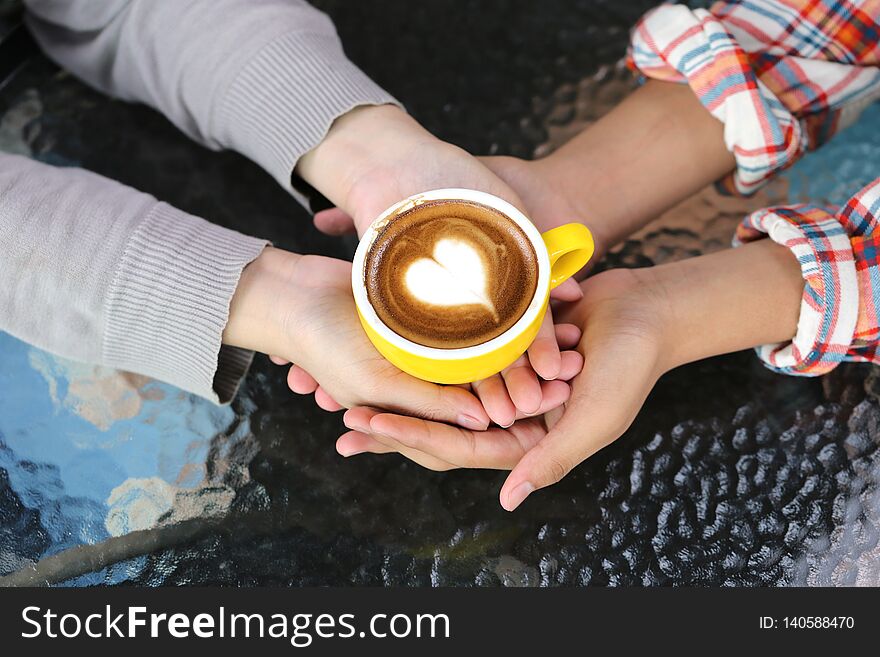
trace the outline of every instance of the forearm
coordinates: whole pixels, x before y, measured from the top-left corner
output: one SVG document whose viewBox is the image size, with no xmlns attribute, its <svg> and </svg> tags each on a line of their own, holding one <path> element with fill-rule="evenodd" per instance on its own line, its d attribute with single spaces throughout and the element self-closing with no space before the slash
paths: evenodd
<svg viewBox="0 0 880 657">
<path fill-rule="evenodd" d="M 877 344 L 880 334 L 877 319 L 877 254 L 878 244 L 876 208 L 880 207 L 880 178 L 861 189 L 838 211 L 809 204 L 763 209 L 746 217 L 737 231 L 737 243 L 746 243 L 733 250 L 645 270 L 643 275 L 651 281 L 650 287 L 667 301 L 658 308 L 671 328 L 666 333 L 671 367 L 710 355 L 757 345 L 759 358 L 773 370 L 790 375 L 813 376 L 824 374 L 846 361 L 877 362 Z"/>
<path fill-rule="evenodd" d="M 602 118 L 549 156 L 535 163 L 538 172 L 568 199 L 606 248 L 618 242 L 685 198 L 731 171 L 735 164 L 733 156 L 725 147 L 723 136 L 724 126 L 705 109 L 689 87 L 673 83 L 649 81 Z"/>
<path fill-rule="evenodd" d="M 70 358 L 148 375 L 217 401 L 228 401 L 250 361 L 250 355 L 220 348 L 230 302 L 242 269 L 261 252 L 266 242 L 216 226 L 120 184 L 80 169 L 60 169 L 15 156 L 0 155 L 0 273 L 5 283 L 0 289 L 0 329 L 46 350 Z"/>
<path fill-rule="evenodd" d="M 162 112 L 185 133 L 208 147 L 235 149 L 265 168 L 285 189 L 291 190 L 291 176 L 298 158 L 321 142 L 334 120 L 358 106 L 396 102 L 347 59 L 330 19 L 303 0 L 175 0 L 167 3 L 150 0 L 73 0 L 61 3 L 50 0 L 27 0 L 29 27 L 48 55 L 87 83 L 111 95 L 148 104 Z"/>
<path fill-rule="evenodd" d="M 787 342 L 796 334 L 804 286 L 800 266 L 788 248 L 766 239 L 733 249 L 642 270 L 647 284 L 660 301 L 658 307 L 663 315 L 664 356 L 661 364 L 663 371 L 701 359 L 766 344 Z"/>
</svg>

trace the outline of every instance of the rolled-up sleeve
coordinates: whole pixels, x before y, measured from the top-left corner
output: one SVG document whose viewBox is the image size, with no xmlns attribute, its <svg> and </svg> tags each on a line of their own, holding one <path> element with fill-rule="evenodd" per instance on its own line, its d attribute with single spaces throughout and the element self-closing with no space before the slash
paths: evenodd
<svg viewBox="0 0 880 657">
<path fill-rule="evenodd" d="M 880 337 L 880 230 L 880 178 L 858 192 L 838 211 L 810 204 L 803 204 L 765 209 L 749 215 L 738 228 L 735 245 L 767 236 L 790 249 L 800 265 L 805 284 L 796 336 L 790 342 L 759 346 L 756 353 L 769 368 L 787 374 L 813 376 L 824 374 L 845 361 L 880 363 L 877 351 Z"/>
<path fill-rule="evenodd" d="M 839 2 L 797 3 L 778 0 L 751 0 L 747 2 L 717 2 L 709 9 L 691 9 L 684 5 L 662 5 L 646 15 L 634 29 L 627 63 L 645 77 L 688 84 L 709 112 L 724 124 L 724 141 L 736 160 L 736 171 L 720 185 L 731 193 L 749 194 L 856 119 L 866 106 L 880 97 L 880 56 L 878 15 L 876 2 Z"/>
<path fill-rule="evenodd" d="M 719 185 L 730 193 L 749 194 L 854 121 L 869 104 L 880 98 L 880 14 L 874 1 L 795 3 L 782 0 L 718 1 L 707 10 L 666 3 L 646 14 L 633 31 L 627 64 L 647 78 L 688 84 L 707 110 L 724 124 L 724 139 L 736 162 L 736 170 Z M 845 361 L 878 362 L 880 287 L 880 234 L 876 225 L 880 208 L 880 178 L 858 192 L 840 209 L 804 204 L 768 208 L 748 215 L 737 229 L 734 245 L 767 237 L 789 248 L 799 263 L 805 284 L 796 336 L 789 342 L 759 346 L 756 353 L 768 367 L 782 373 L 809 376 L 824 374 Z"/>
</svg>

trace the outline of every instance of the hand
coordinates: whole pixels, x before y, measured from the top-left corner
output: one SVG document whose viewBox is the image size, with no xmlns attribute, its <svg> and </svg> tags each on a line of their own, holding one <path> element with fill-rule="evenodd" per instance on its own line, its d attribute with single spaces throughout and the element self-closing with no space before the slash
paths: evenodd
<svg viewBox="0 0 880 657">
<path fill-rule="evenodd" d="M 287 382 L 295 392 L 314 393 L 319 406 L 331 411 L 358 405 L 372 405 L 419 417 L 457 424 L 475 430 L 487 429 L 490 420 L 480 401 L 465 388 L 430 384 L 403 373 L 380 355 L 369 341 L 360 324 L 351 291 L 351 263 L 319 256 L 301 256 L 270 247 L 245 269 L 231 304 L 229 320 L 224 335 L 224 343 L 281 356 L 297 364 L 291 368 Z"/>
<path fill-rule="evenodd" d="M 621 238 L 603 217 L 577 205 L 575 200 L 547 166 L 545 160 L 529 161 L 507 156 L 485 156 L 476 158 L 480 163 L 515 191 L 527 211 L 527 215 L 541 232 L 572 222 L 587 223 L 594 238 L 595 252 L 585 270 L 590 268 L 601 259 L 608 248 Z M 345 211 L 337 207 L 317 212 L 314 217 L 314 224 L 321 231 L 330 235 L 352 234 L 356 232 L 355 220 Z M 553 298 L 569 301 L 580 299 L 574 281 L 567 282 L 552 292 Z"/>
<path fill-rule="evenodd" d="M 588 271 L 596 263 L 600 261 L 608 249 L 618 241 L 620 236 L 616 235 L 605 216 L 579 204 L 579 199 L 566 188 L 552 169 L 547 166 L 550 160 L 525 160 L 508 156 L 488 156 L 479 158 L 483 164 L 516 191 L 528 210 L 528 215 L 541 232 L 572 222 L 581 222 L 589 227 L 594 239 L 595 252 L 584 271 Z"/>
<path fill-rule="evenodd" d="M 526 356 L 523 356 L 499 374 L 460 388 L 471 390 L 479 399 L 491 421 L 501 427 L 510 427 L 517 419 L 540 415 L 560 406 L 568 400 L 570 393 L 569 381 L 582 370 L 583 359 L 579 352 L 568 349 L 578 343 L 581 333 L 579 328 L 571 324 L 562 324 L 554 326 L 559 347 L 562 351 L 562 367 L 559 377 L 555 380 L 537 382 Z M 278 366 L 290 365 L 288 384 L 292 391 L 298 394 L 314 394 L 316 402 L 323 409 L 332 412 L 345 408 L 313 377 L 302 366 L 294 364 L 282 356 L 270 355 L 270 360 Z"/>
<path fill-rule="evenodd" d="M 508 156 L 482 156 L 475 159 L 516 193 L 528 216 L 541 232 L 572 222 L 588 223 L 594 238 L 596 250 L 591 262 L 598 261 L 609 246 L 605 222 L 589 209 L 578 206 L 575 199 L 546 165 L 546 160 L 530 161 Z M 354 218 L 342 209 L 337 207 L 317 212 L 314 217 L 314 224 L 322 232 L 332 235 L 351 234 L 357 231 Z"/>
<path fill-rule="evenodd" d="M 427 190 L 446 187 L 465 187 L 491 193 L 522 209 L 522 202 L 511 188 L 476 159 L 460 148 L 437 139 L 399 108 L 391 106 L 357 108 L 336 121 L 324 141 L 299 161 L 296 172 L 337 205 L 337 209 L 316 219 L 318 226 L 328 232 L 342 232 L 354 226 L 360 235 L 381 212 L 406 197 Z M 535 413 L 542 403 L 540 378 L 546 381 L 556 380 L 574 363 L 570 356 L 564 365 L 555 337 L 552 313 L 548 312 L 535 340 L 528 350 L 528 361 L 519 363 L 487 386 L 477 386 L 483 390 L 496 390 L 499 381 L 507 382 L 509 400 L 524 412 Z M 560 285 L 554 292 L 554 298 L 570 301 L 581 298 L 579 287 L 574 282 Z M 509 404 L 493 405 L 498 423 L 510 419 L 502 407 L 509 409 Z"/>
<path fill-rule="evenodd" d="M 516 193 L 538 227 L 545 230 L 570 221 L 582 221 L 592 230 L 597 249 L 596 263 L 604 252 L 684 199 L 733 170 L 735 162 L 723 139 L 724 125 L 707 112 L 688 85 L 649 80 L 597 121 L 544 158 L 532 162 L 509 157 L 479 157 L 481 163 Z M 336 209 L 316 215 L 315 224 L 323 230 L 338 232 L 352 225 L 345 214 Z M 332 198 L 341 208 L 349 209 Z"/>
<path fill-rule="evenodd" d="M 561 353 L 563 364 L 559 378 L 552 381 L 543 381 L 533 388 L 534 375 L 525 356 L 520 357 L 516 362 L 497 375 L 460 388 L 471 390 L 479 399 L 492 422 L 503 428 L 511 426 L 517 419 L 540 415 L 560 406 L 567 401 L 570 395 L 570 387 L 567 383 L 582 370 L 583 360 L 579 353 L 570 349 L 578 343 L 581 333 L 579 328 L 571 324 L 562 324 L 555 327 L 556 334 L 560 349 L 567 349 Z M 270 359 L 278 366 L 290 365 L 288 384 L 292 391 L 298 394 L 314 394 L 317 404 L 325 410 L 333 412 L 346 407 L 339 404 L 325 388 L 301 366 L 292 364 L 286 358 L 272 355 Z"/>
<path fill-rule="evenodd" d="M 613 270 L 596 275 L 582 284 L 585 298 L 563 316 L 584 329 L 579 348 L 584 358 L 584 370 L 573 380 L 571 397 L 565 407 L 540 417 L 521 419 L 509 428 L 475 432 L 367 408 L 353 408 L 345 414 L 345 425 L 351 429 L 337 441 L 337 449 L 344 457 L 363 452 L 382 453 L 397 452 L 430 469 L 475 468 L 513 469 L 500 493 L 503 508 L 514 510 L 533 490 L 556 483 L 576 465 L 620 436 L 628 428 L 658 377 L 672 365 L 664 359 L 667 322 L 663 289 L 651 284 L 646 270 Z"/>
<path fill-rule="evenodd" d="M 665 372 L 686 363 L 763 344 L 787 343 L 797 330 L 804 285 L 799 262 L 786 247 L 766 239 L 733 249 L 646 269 L 605 271 L 582 283 L 584 298 L 561 317 L 584 329 L 579 348 L 584 357 L 584 369 L 572 382 L 571 397 L 567 405 L 540 418 L 525 419 L 506 429 L 473 432 L 364 408 L 351 409 L 344 418 L 351 431 L 340 438 L 336 447 L 344 456 L 360 452 L 398 452 L 434 470 L 464 467 L 512 469 L 500 493 L 501 504 L 510 511 L 518 506 L 531 492 L 559 481 L 571 468 L 616 439 L 628 428 L 657 379 Z M 760 285 L 743 285 L 749 280 L 759 281 Z"/>
<path fill-rule="evenodd" d="M 394 106 L 358 107 L 336 121 L 321 144 L 300 159 L 295 172 L 336 204 L 337 210 L 316 215 L 316 225 L 325 232 L 336 233 L 356 231 L 361 235 L 379 214 L 392 205 L 411 195 L 437 188 L 462 187 L 491 193 L 524 210 L 524 205 L 514 190 L 477 159 L 458 147 L 436 138 L 402 110 Z"/>
</svg>

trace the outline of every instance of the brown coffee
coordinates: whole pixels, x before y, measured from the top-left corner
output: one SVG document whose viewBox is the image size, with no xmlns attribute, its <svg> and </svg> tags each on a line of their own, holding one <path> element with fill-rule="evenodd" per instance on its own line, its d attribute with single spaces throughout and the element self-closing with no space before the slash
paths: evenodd
<svg viewBox="0 0 880 657">
<path fill-rule="evenodd" d="M 523 230 L 511 219 L 495 209 L 477 203 L 455 200 L 424 203 L 390 218 L 380 230 L 365 260 L 365 283 L 369 300 L 382 322 L 399 335 L 423 346 L 452 349 L 478 345 L 499 336 L 516 323 L 530 305 L 537 286 L 538 262 L 534 248 Z"/>
</svg>

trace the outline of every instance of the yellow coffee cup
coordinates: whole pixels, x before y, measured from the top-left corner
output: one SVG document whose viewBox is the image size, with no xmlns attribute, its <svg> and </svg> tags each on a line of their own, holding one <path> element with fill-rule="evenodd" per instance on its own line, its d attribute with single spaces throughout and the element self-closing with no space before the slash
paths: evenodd
<svg viewBox="0 0 880 657">
<path fill-rule="evenodd" d="M 565 224 L 541 234 L 527 217 L 510 203 L 488 193 L 465 189 L 438 189 L 414 195 L 390 207 L 373 222 L 361 239 L 353 260 L 352 287 L 361 323 L 370 341 L 384 357 L 403 371 L 421 379 L 442 384 L 470 383 L 486 378 L 503 370 L 523 354 L 535 339 L 548 308 L 550 290 L 572 276 L 588 262 L 595 250 L 591 232 L 580 223 Z M 482 344 L 461 348 L 447 349 L 423 346 L 400 336 L 383 323 L 369 301 L 365 278 L 365 262 L 372 245 L 382 228 L 397 215 L 426 202 L 463 201 L 486 206 L 505 215 L 522 229 L 534 248 L 538 263 L 538 281 L 531 303 L 517 322 L 502 334 Z"/>
</svg>

